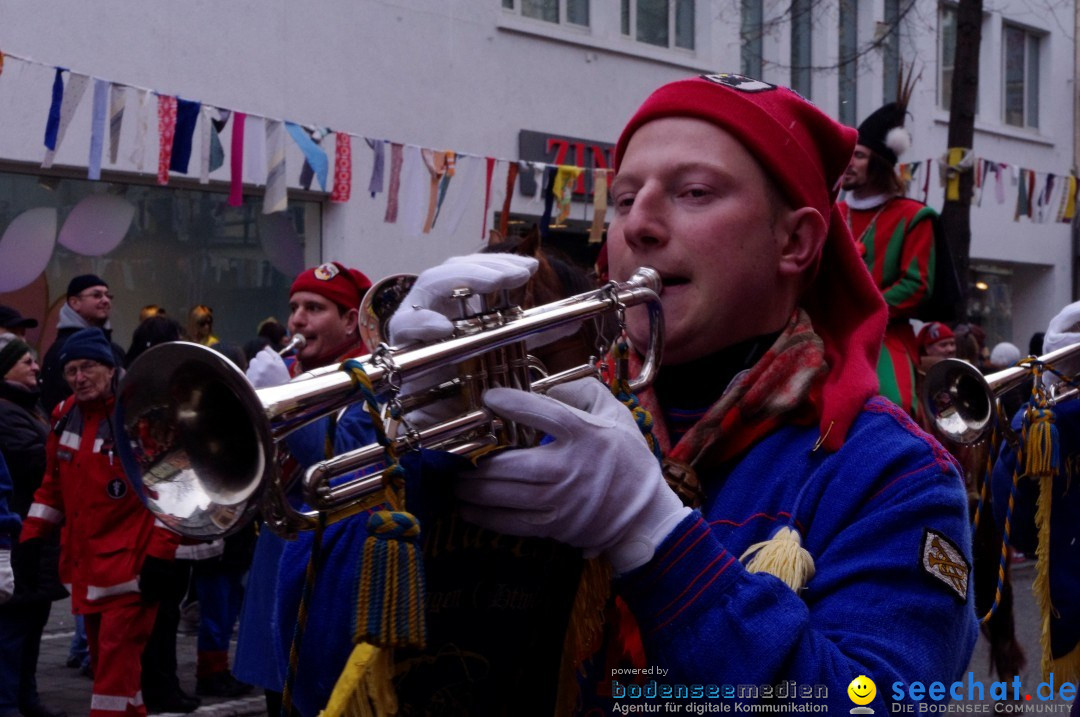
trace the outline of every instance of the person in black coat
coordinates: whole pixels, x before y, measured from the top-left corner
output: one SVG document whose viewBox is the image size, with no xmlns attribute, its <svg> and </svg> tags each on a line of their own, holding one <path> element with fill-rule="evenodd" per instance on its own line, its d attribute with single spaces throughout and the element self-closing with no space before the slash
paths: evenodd
<svg viewBox="0 0 1080 717">
<path fill-rule="evenodd" d="M 37 690 L 36 673 L 41 637 L 49 616 L 52 602 L 68 596 L 58 576 L 59 543 L 55 538 L 43 544 L 13 545 L 12 564 L 15 575 L 15 593 L 10 601 L 0 606 L 0 715 L 16 708 L 25 717 L 55 717 L 64 713 L 51 711 L 41 703 Z M 13 484 L 12 509 L 24 519 L 45 472 L 45 444 L 49 429 L 48 421 L 40 406 L 39 368 L 29 345 L 17 338 L 12 338 L 0 347 L 0 450 L 10 470 Z"/>
</svg>

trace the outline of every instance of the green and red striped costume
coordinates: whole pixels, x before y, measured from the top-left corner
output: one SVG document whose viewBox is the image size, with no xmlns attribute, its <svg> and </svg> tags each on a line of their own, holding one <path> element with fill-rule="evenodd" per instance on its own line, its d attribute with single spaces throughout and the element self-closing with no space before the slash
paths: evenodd
<svg viewBox="0 0 1080 717">
<path fill-rule="evenodd" d="M 908 320 L 916 316 L 918 308 L 932 294 L 934 270 L 934 210 L 918 201 L 902 197 L 894 197 L 875 207 L 862 210 L 850 208 L 845 201 L 839 203 L 841 213 L 848 223 L 874 281 L 888 304 L 889 322 L 878 366 L 880 392 L 915 416 L 917 411 L 917 398 L 915 388 L 915 373 L 919 360 L 915 334 Z"/>
</svg>

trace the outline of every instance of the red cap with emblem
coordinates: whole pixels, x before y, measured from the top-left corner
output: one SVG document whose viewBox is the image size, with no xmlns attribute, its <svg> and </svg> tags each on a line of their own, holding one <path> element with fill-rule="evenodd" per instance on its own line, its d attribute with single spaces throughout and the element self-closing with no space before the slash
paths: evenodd
<svg viewBox="0 0 1080 717">
<path fill-rule="evenodd" d="M 628 123 L 617 143 L 615 157 L 616 172 L 633 134 L 646 123 L 663 117 L 693 117 L 712 123 L 732 135 L 752 154 L 793 208 L 812 207 L 821 214 L 829 228 L 815 277 L 804 293 L 801 303 L 810 316 L 816 333 L 822 338 L 830 371 L 823 387 L 821 425 L 824 447 L 833 451 L 840 447 L 852 423 L 867 400 L 878 392 L 876 368 L 887 319 L 886 305 L 859 256 L 849 230 L 834 207 L 840 180 L 853 152 L 858 132 L 835 121 L 793 90 L 738 75 L 720 73 L 676 81 L 661 87 L 648 97 Z"/>
<path fill-rule="evenodd" d="M 371 281 L 359 270 L 348 268 L 338 262 L 329 262 L 306 270 L 296 277 L 290 289 L 290 296 L 301 291 L 307 291 L 320 295 L 345 309 L 358 308 L 364 293 L 371 285 Z"/>
</svg>

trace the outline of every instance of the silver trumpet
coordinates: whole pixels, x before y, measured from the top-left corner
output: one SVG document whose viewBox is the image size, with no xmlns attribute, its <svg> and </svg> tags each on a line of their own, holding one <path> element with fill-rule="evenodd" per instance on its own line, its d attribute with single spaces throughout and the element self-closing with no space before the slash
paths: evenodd
<svg viewBox="0 0 1080 717">
<path fill-rule="evenodd" d="M 287 469 L 288 455 L 278 444 L 288 433 L 363 399 L 351 374 L 339 364 L 308 372 L 283 385 L 254 390 L 241 370 L 216 351 L 193 343 L 179 342 L 154 346 L 137 359 L 120 383 L 116 404 L 117 448 L 126 471 L 145 505 L 169 528 L 190 538 L 211 539 L 232 533 L 247 523 L 260 508 L 272 529 L 287 537 L 314 526 L 321 513 L 329 523 L 357 512 L 381 486 L 381 475 L 372 471 L 384 460 L 383 448 L 375 443 L 312 466 L 301 478 Z M 651 383 L 661 361 L 663 325 L 658 272 L 645 266 L 627 281 L 526 310 L 504 304 L 493 306 L 482 296 L 480 312 L 462 311 L 453 337 L 432 344 L 400 349 L 383 345 L 369 355 L 358 358 L 380 402 L 408 404 L 407 409 L 454 394 L 463 397 L 464 413 L 448 421 L 419 430 L 408 427 L 394 440 L 399 451 L 421 447 L 468 455 L 493 445 L 528 445 L 532 437 L 525 431 L 490 414 L 482 405 L 480 394 L 490 386 L 507 386 L 540 392 L 572 379 L 598 375 L 597 355 L 584 364 L 537 380 L 537 363 L 526 351 L 525 338 L 613 314 L 621 319 L 626 309 L 643 304 L 649 315 L 649 338 L 640 375 L 629 381 L 633 391 Z M 448 365 L 458 366 L 458 377 L 420 396 L 399 396 L 400 386 Z M 300 478 L 310 511 L 296 510 L 286 497 L 292 483 Z M 454 292 L 466 308 L 471 294 Z"/>
<path fill-rule="evenodd" d="M 921 397 L 926 413 L 936 431 L 948 440 L 965 445 L 977 443 L 986 437 L 994 426 L 996 415 L 996 403 L 999 396 L 1027 382 L 1032 376 L 1032 366 L 1037 363 L 1050 365 L 1063 375 L 1074 376 L 1080 371 L 1080 344 L 1074 344 L 1037 357 L 1029 357 L 1017 365 L 985 376 L 970 363 L 957 359 L 946 359 L 934 364 L 927 370 Z M 1075 388 L 1061 389 L 1061 384 L 1047 385 L 1048 398 L 1051 405 L 1074 398 L 1078 393 Z"/>
<path fill-rule="evenodd" d="M 279 356 L 285 356 L 294 351 L 298 353 L 301 350 L 306 346 L 307 340 L 305 336 L 295 332 L 284 347 L 277 351 Z"/>
</svg>

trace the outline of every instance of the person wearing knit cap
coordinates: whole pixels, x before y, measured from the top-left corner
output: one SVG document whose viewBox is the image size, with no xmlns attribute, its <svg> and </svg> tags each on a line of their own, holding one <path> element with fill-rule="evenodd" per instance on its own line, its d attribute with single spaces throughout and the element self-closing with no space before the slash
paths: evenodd
<svg viewBox="0 0 1080 717">
<path fill-rule="evenodd" d="M 263 524 L 258 537 L 242 605 L 232 675 L 243 682 L 265 690 L 268 714 L 280 714 L 282 693 L 299 600 L 312 548 L 312 531 L 302 531 L 295 540 L 285 541 Z M 360 303 L 371 282 L 361 271 L 330 261 L 299 273 L 290 288 L 288 330 L 308 339 L 290 367 L 272 347 L 266 346 L 251 359 L 246 376 L 256 388 L 287 383 L 292 376 L 366 353 L 357 327 Z M 324 615 L 329 622 L 323 638 L 303 641 L 292 696 L 298 714 L 315 714 L 321 709 L 352 648 L 350 616 L 331 595 L 342 585 L 351 585 L 358 558 L 354 548 L 366 537 L 367 515 L 361 514 L 328 526 L 320 542 L 325 568 L 320 573 L 313 603 L 307 607 L 314 620 Z M 290 433 L 283 442 L 300 467 L 308 467 L 326 458 L 327 445 L 332 445 L 335 455 L 376 442 L 375 431 L 362 401 L 357 401 L 332 420 L 327 416 Z M 302 503 L 297 480 L 292 498 Z"/>
<path fill-rule="evenodd" d="M 945 324 L 940 322 L 928 322 L 920 330 L 918 334 L 918 343 L 921 354 L 932 357 L 951 358 L 957 357 L 957 345 L 954 332 Z"/>
<path fill-rule="evenodd" d="M 21 338 L 24 338 L 27 329 L 37 327 L 39 322 L 35 319 L 27 317 L 23 317 L 17 310 L 11 307 L 0 305 L 0 336 L 6 333 L 12 334 Z"/>
<path fill-rule="evenodd" d="M 658 462 L 632 415 L 607 386 L 591 377 L 560 385 L 541 395 L 511 388 L 490 388 L 482 398 L 489 411 L 550 437 L 538 447 L 488 452 L 454 482 L 461 518 L 490 532 L 472 536 L 471 543 L 504 540 L 499 534 L 559 541 L 610 567 L 618 602 L 610 604 L 596 651 L 563 655 L 566 680 L 542 681 L 559 671 L 533 671 L 507 691 L 497 679 L 478 679 L 467 695 L 486 707 L 501 697 L 504 709 L 520 694 L 559 696 L 536 706 L 537 712 L 607 714 L 628 707 L 635 675 L 660 667 L 669 685 L 800 684 L 829 685 L 828 694 L 811 700 L 833 714 L 851 709 L 845 688 L 856 675 L 870 675 L 880 686 L 958 679 L 966 669 L 977 637 L 969 580 L 971 557 L 966 498 L 955 463 L 894 404 L 878 395 L 877 364 L 888 311 L 834 202 L 857 136 L 789 89 L 739 75 L 712 74 L 671 82 L 654 91 L 633 115 L 616 143 L 607 246 L 611 279 L 624 282 L 638 266 L 652 266 L 663 280 L 664 352 L 658 378 L 637 397 L 653 418 L 650 432 L 663 452 Z M 450 289 L 464 287 L 483 292 L 520 286 L 536 267 L 523 262 L 498 265 L 475 255 L 454 258 L 422 273 L 390 323 L 391 344 L 437 340 L 440 313 L 445 336 L 452 327 Z M 650 331 L 644 306 L 625 312 L 631 365 L 640 367 Z M 452 639 L 427 649 L 471 649 L 468 610 L 441 604 L 438 617 L 468 624 Z M 915 698 L 879 690 L 871 708 L 883 715 L 894 701 L 914 712 Z M 591 620 L 567 602 L 562 624 L 577 628 Z M 432 707 L 411 691 L 397 698 L 418 713 Z"/>
<path fill-rule="evenodd" d="M 1018 408 L 1013 415 L 1010 428 L 1019 436 L 1026 427 L 1029 436 L 1038 414 L 1028 414 L 1033 408 L 1049 410 L 1052 417 L 1054 449 L 1050 470 L 1037 472 L 1039 461 L 1031 461 L 1032 468 L 1025 469 L 1026 461 L 1018 466 L 1020 451 L 1027 454 L 1036 450 L 1035 445 L 1014 446 L 1012 441 L 1003 441 L 991 475 L 993 516 L 1003 532 L 1008 525 L 1010 545 L 1037 561 L 1033 589 L 1039 606 L 1042 629 L 1039 649 L 1042 674 L 1053 675 L 1063 683 L 1080 681 L 1080 566 L 1080 492 L 1076 488 L 1074 468 L 1080 461 L 1080 400 L 1063 400 L 1050 407 L 1034 405 L 1029 391 L 1029 403 Z M 1080 301 L 1064 306 L 1049 322 L 1041 348 L 1044 354 L 1080 344 Z M 1052 366 L 1068 378 L 1075 378 L 1075 361 L 1057 360 Z M 1048 371 L 1041 376 L 1047 384 L 1060 380 Z M 1079 697 L 1073 703 L 1071 714 L 1077 715 L 1080 703 Z"/>
<path fill-rule="evenodd" d="M 16 544 L 11 546 L 11 561 L 15 575 L 15 594 L 10 602 L 0 606 L 0 715 L 19 714 L 29 717 L 58 717 L 64 714 L 45 707 L 39 694 L 36 674 L 41 637 L 49 618 L 52 602 L 68 597 L 58 575 L 59 539 L 40 546 L 39 550 Z M 40 408 L 39 366 L 30 346 L 20 339 L 9 335 L 0 338 L 0 459 L 6 460 L 14 489 L 9 505 L 17 518 L 26 519 L 35 492 L 42 483 L 46 464 L 46 443 L 49 430 L 48 418 Z"/>
<path fill-rule="evenodd" d="M 66 293 L 66 301 L 60 310 L 55 341 L 46 352 L 42 362 L 42 400 L 45 410 L 49 412 L 70 394 L 70 388 L 63 375 L 60 354 L 68 338 L 80 330 L 91 327 L 98 327 L 110 341 L 112 332 L 109 318 L 111 314 L 113 297 L 106 282 L 95 274 L 83 274 L 70 279 Z M 112 366 L 124 366 L 124 350 L 114 343 L 112 347 L 114 357 Z"/>
<path fill-rule="evenodd" d="M 910 145 L 911 138 L 904 126 L 907 100 L 886 104 L 868 116 L 858 128 L 858 141 L 841 181 L 847 198 L 838 206 L 855 239 L 862 257 L 889 308 L 889 322 L 877 370 L 881 392 L 915 417 L 919 415 L 915 370 L 919 365 L 919 345 L 908 319 L 915 318 L 933 291 L 933 272 L 935 264 L 934 238 L 937 222 L 937 212 L 920 202 L 904 197 L 904 187 L 896 171 L 898 159 Z"/>
<path fill-rule="evenodd" d="M 104 717 L 120 714 L 146 715 L 146 708 L 142 695 L 140 657 L 149 636 L 180 537 L 156 521 L 154 515 L 145 507 L 115 454 L 114 396 L 119 365 L 110 342 L 100 327 L 80 328 L 66 339 L 58 357 L 72 394 L 52 412 L 53 430 L 47 435 L 45 477 L 35 493 L 19 539 L 23 546 L 40 546 L 59 531 L 61 540 L 60 576 L 70 587 L 72 612 L 83 616 L 92 659 L 93 685 L 88 714 L 92 717 Z"/>
</svg>

